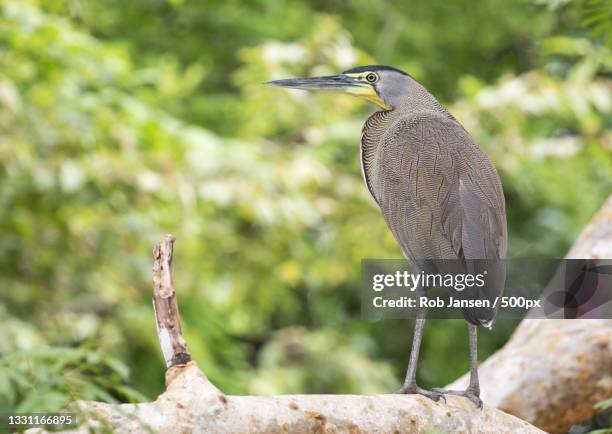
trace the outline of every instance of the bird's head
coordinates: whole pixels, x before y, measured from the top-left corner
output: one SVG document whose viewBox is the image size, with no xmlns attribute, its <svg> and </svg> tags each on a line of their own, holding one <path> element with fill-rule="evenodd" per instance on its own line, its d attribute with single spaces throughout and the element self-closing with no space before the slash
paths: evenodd
<svg viewBox="0 0 612 434">
<path fill-rule="evenodd" d="M 403 97 L 407 94 L 412 77 L 402 71 L 388 66 L 372 65 L 354 68 L 332 76 L 298 78 L 275 80 L 266 83 L 276 86 L 296 89 L 313 90 L 324 90 L 341 92 L 364 98 L 376 104 L 387 111 L 399 106 Z"/>
</svg>

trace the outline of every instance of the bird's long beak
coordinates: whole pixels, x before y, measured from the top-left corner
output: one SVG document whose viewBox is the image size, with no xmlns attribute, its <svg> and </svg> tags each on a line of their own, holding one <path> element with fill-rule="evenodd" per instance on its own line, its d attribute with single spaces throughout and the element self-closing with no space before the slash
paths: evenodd
<svg viewBox="0 0 612 434">
<path fill-rule="evenodd" d="M 370 84 L 360 80 L 356 77 L 352 77 L 344 74 L 337 74 L 339 75 L 318 77 L 285 79 L 269 81 L 265 84 L 288 88 L 307 90 L 323 90 L 341 92 L 364 98 L 387 110 L 391 108 L 377 93 L 375 88 Z"/>
<path fill-rule="evenodd" d="M 370 87 L 366 84 L 352 77 L 342 74 L 337 75 L 318 77 L 296 78 L 276 80 L 266 82 L 266 84 L 287 88 L 309 90 L 324 90 L 344 92 L 350 93 L 357 88 Z"/>
</svg>

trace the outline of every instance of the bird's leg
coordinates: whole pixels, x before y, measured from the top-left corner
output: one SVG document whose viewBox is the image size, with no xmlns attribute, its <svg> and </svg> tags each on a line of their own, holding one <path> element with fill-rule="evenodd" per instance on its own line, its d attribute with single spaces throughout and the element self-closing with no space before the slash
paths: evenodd
<svg viewBox="0 0 612 434">
<path fill-rule="evenodd" d="M 440 393 L 434 391 L 430 391 L 420 388 L 416 383 L 416 374 L 420 348 L 421 344 L 423 331 L 426 320 L 427 307 L 418 307 L 417 314 L 413 336 L 411 351 L 405 379 L 403 386 L 395 393 L 402 394 L 419 394 L 427 397 L 437 402 L 440 398 L 444 399 L 444 396 Z M 420 297 L 422 290 L 417 289 L 417 297 Z"/>
<path fill-rule="evenodd" d="M 478 376 L 477 342 L 477 326 L 468 322 L 469 338 L 470 364 L 470 379 L 468 388 L 464 391 L 448 390 L 436 388 L 434 391 L 439 393 L 463 396 L 471 400 L 477 407 L 482 408 L 483 404 L 479 396 L 480 394 L 480 390 Z"/>
</svg>

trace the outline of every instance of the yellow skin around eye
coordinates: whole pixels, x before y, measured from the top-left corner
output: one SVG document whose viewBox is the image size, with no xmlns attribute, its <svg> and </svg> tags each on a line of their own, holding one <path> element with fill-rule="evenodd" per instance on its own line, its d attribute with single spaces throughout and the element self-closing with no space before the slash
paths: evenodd
<svg viewBox="0 0 612 434">
<path fill-rule="evenodd" d="M 380 107 L 386 110 L 390 110 L 392 108 L 384 102 L 378 95 L 372 83 L 368 82 L 366 78 L 369 72 L 365 72 L 367 73 L 347 74 L 347 76 L 356 78 L 363 82 L 366 86 L 355 87 L 348 90 L 348 93 L 360 97 L 364 98 L 374 103 Z"/>
</svg>

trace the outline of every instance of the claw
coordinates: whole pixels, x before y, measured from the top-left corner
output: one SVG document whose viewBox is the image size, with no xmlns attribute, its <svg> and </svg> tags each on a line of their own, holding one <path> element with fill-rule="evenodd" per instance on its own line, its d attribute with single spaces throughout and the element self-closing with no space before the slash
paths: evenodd
<svg viewBox="0 0 612 434">
<path fill-rule="evenodd" d="M 483 409 L 483 401 L 479 398 L 479 394 L 475 391 L 468 388 L 464 391 L 454 390 L 448 390 L 440 388 L 435 388 L 431 391 L 444 395 L 451 395 L 462 396 L 467 398 L 475 404 L 478 408 Z"/>
<path fill-rule="evenodd" d="M 403 385 L 400 389 L 393 393 L 398 394 L 418 394 L 426 397 L 436 402 L 438 402 L 441 398 L 446 404 L 446 399 L 442 393 L 435 391 L 435 389 L 431 391 L 423 389 L 416 385 Z"/>
</svg>

